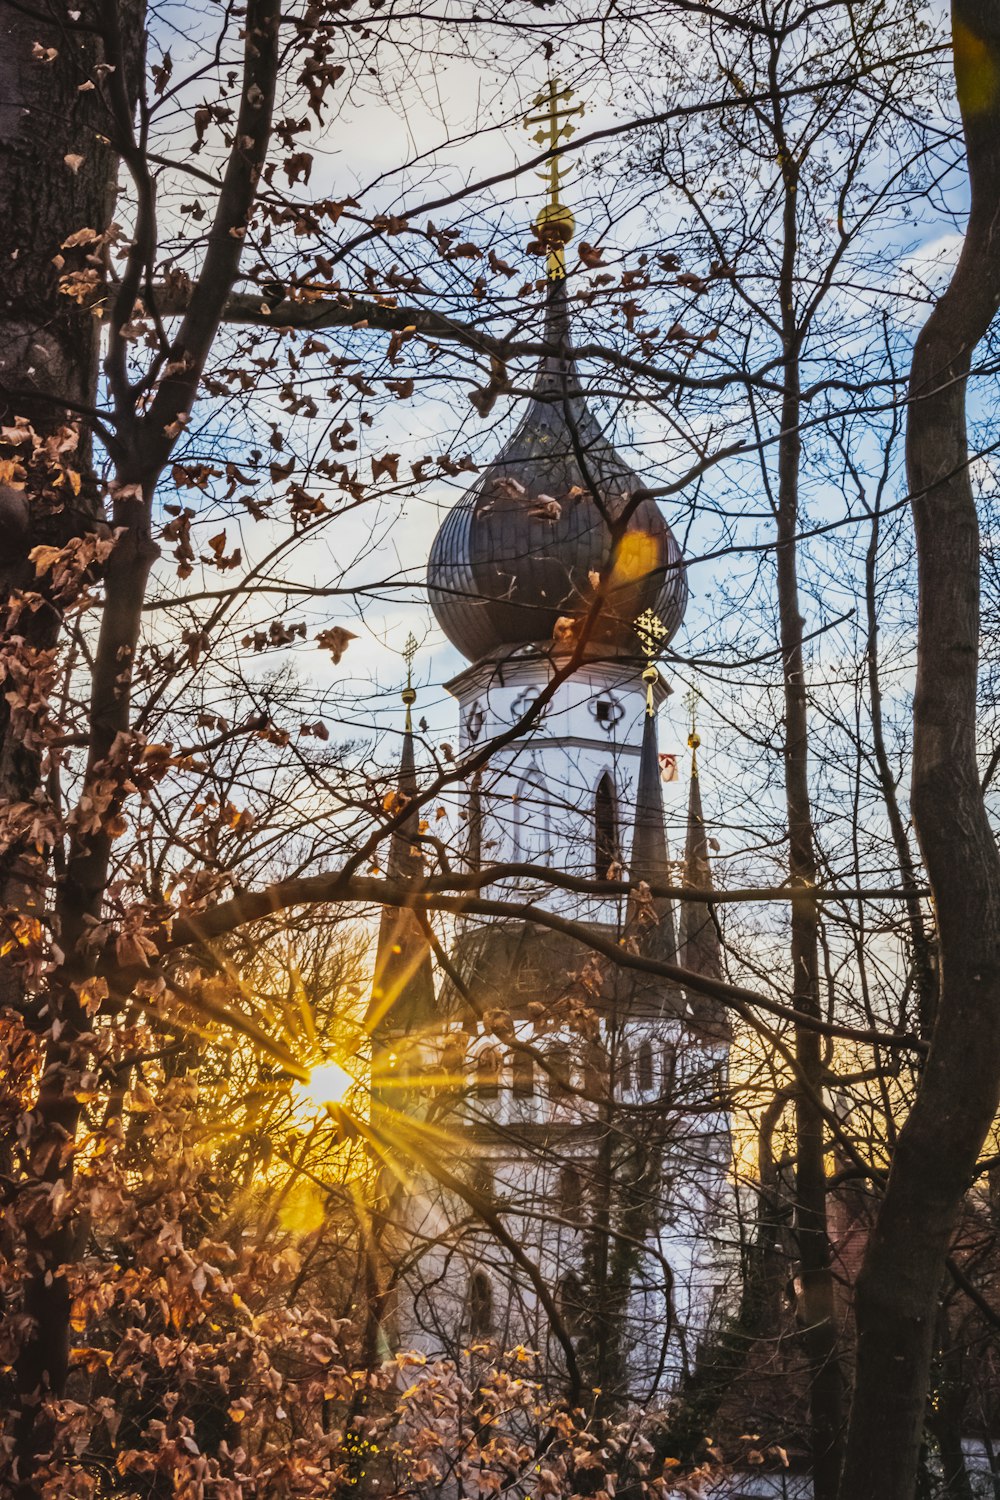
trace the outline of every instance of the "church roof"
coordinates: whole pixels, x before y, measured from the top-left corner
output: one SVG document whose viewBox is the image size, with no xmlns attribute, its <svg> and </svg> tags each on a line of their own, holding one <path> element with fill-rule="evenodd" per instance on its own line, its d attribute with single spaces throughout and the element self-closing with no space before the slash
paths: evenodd
<svg viewBox="0 0 1000 1500">
<path fill-rule="evenodd" d="M 572 351 L 564 281 L 549 284 L 545 326 L 546 355 L 541 360 L 526 411 L 512 437 L 446 517 L 434 540 L 428 565 L 428 590 L 434 614 L 448 638 L 472 662 L 527 644 L 550 642 L 560 617 L 582 617 L 592 601 L 597 584 L 606 599 L 591 639 L 597 647 L 615 654 L 634 655 L 633 620 L 647 608 L 655 610 L 672 636 L 681 622 L 688 598 L 681 551 L 655 500 L 645 492 L 641 478 L 613 447 L 586 403 Z M 610 524 L 628 513 L 625 532 L 615 552 Z"/>
</svg>

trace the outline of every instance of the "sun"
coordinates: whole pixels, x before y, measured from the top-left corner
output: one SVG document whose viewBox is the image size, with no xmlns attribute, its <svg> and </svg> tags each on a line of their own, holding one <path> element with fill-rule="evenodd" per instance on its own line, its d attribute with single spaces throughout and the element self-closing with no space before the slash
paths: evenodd
<svg viewBox="0 0 1000 1500">
<path fill-rule="evenodd" d="M 310 1109 L 321 1111 L 331 1105 L 342 1103 L 356 1081 L 336 1060 L 328 1059 L 311 1068 L 307 1079 L 296 1083 L 295 1092 L 300 1103 Z"/>
</svg>

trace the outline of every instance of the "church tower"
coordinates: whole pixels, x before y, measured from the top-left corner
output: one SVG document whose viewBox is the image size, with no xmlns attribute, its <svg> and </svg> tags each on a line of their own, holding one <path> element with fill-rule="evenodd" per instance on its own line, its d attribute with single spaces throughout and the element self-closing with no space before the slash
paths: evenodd
<svg viewBox="0 0 1000 1500">
<path fill-rule="evenodd" d="M 383 924 L 372 1012 L 382 1049 L 404 1058 L 414 1147 L 394 1337 L 429 1353 L 523 1345 L 609 1403 L 646 1400 L 666 1391 L 693 1357 L 725 1295 L 726 1255 L 719 1238 L 731 1156 L 725 1094 L 729 1034 L 721 1005 L 683 983 L 682 966 L 715 978 L 721 974 L 719 936 L 710 904 L 673 902 L 652 892 L 679 882 L 667 845 L 657 722 L 671 689 L 653 661 L 682 622 L 687 594 L 682 555 L 661 510 L 590 411 L 573 355 L 562 249 L 573 227 L 555 183 L 536 228 L 550 248 L 542 359 L 521 421 L 506 445 L 446 516 L 429 554 L 428 593 L 438 623 L 469 664 L 447 685 L 457 704 L 463 756 L 489 742 L 496 747 L 468 784 L 465 815 L 467 867 L 497 873 L 480 895 L 540 909 L 503 919 L 460 917 L 429 1003 L 426 937 L 409 926 L 402 942 Z M 712 885 L 696 767 L 693 760 L 683 878 L 702 893 Z M 544 119 L 558 129 L 562 97 L 552 85 Z M 413 774 L 412 741 L 406 734 L 400 791 Z M 584 944 L 566 925 L 583 924 L 601 947 Z M 641 966 L 649 959 L 677 970 L 670 979 Z M 401 827 L 393 838 L 397 864 L 407 837 Z"/>
</svg>

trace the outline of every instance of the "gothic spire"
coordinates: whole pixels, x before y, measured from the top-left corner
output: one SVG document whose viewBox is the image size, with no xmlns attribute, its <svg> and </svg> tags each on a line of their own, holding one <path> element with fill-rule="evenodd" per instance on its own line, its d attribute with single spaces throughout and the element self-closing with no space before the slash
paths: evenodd
<svg viewBox="0 0 1000 1500">
<path fill-rule="evenodd" d="M 680 959 L 682 966 L 706 977 L 717 979 L 722 977 L 721 951 L 718 931 L 712 911 L 707 903 L 684 901 L 682 905 L 680 920 Z M 713 885 L 707 838 L 703 815 L 697 757 L 700 739 L 693 729 L 688 741 L 692 753 L 684 869 L 684 884 L 693 888 L 708 891 Z"/>
<path fill-rule="evenodd" d="M 372 992 L 367 1021 L 369 1031 L 387 1036 L 399 1036 L 415 1032 L 431 1023 L 435 1015 L 435 993 L 430 951 L 427 939 L 410 908 L 385 906 L 382 911 L 375 964 Z M 415 805 L 391 834 L 386 873 L 392 883 L 409 883 L 418 888 L 425 873 L 418 840 L 419 810 Z M 411 708 L 416 696 L 411 677 L 412 656 L 416 644 L 411 635 L 407 643 L 407 685 L 402 694 L 406 714 L 396 796 L 411 801 L 417 791 Z"/>
<path fill-rule="evenodd" d="M 670 881 L 669 859 L 666 838 L 655 712 L 645 714 L 637 789 L 629 874 L 632 891 L 629 915 L 631 924 L 642 923 L 642 910 L 634 891 L 641 882 L 654 886 L 666 886 Z M 648 955 L 666 962 L 676 962 L 677 948 L 673 908 L 668 898 L 658 898 L 652 904 L 658 921 L 646 935 L 643 946 Z"/>
</svg>

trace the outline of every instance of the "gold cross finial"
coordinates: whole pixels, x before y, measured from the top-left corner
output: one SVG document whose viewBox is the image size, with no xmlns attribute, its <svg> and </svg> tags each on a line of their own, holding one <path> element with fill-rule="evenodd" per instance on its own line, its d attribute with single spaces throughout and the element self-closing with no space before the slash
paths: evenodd
<svg viewBox="0 0 1000 1500">
<path fill-rule="evenodd" d="M 403 701 L 407 708 L 406 721 L 407 730 L 412 729 L 410 712 L 411 706 L 416 700 L 416 692 L 412 685 L 412 664 L 419 645 L 411 630 L 403 649 L 402 654 L 406 662 L 407 674 L 406 686 L 401 695 Z"/>
<path fill-rule="evenodd" d="M 550 280 L 563 281 L 566 275 L 565 248 L 572 236 L 575 225 L 572 213 L 560 200 L 560 186 L 571 168 L 562 165 L 558 156 L 551 154 L 544 170 L 536 174 L 547 184 L 549 200 L 539 213 L 534 226 L 539 238 L 548 250 L 547 273 Z M 534 99 L 533 112 L 524 118 L 525 128 L 539 126 L 531 138 L 536 144 L 546 147 L 552 153 L 575 132 L 574 117 L 582 115 L 584 106 L 571 104 L 574 92 L 568 87 L 560 87 L 558 79 L 550 77 L 544 90 Z"/>
<path fill-rule="evenodd" d="M 690 721 L 690 732 L 692 736 L 696 733 L 696 727 L 697 705 L 701 695 L 692 687 L 685 695 L 683 702 Z"/>
<path fill-rule="evenodd" d="M 646 665 L 641 677 L 646 686 L 646 712 L 651 718 L 654 714 L 653 687 L 658 679 L 658 673 L 653 661 L 660 653 L 660 643 L 668 633 L 661 619 L 651 609 L 647 609 L 635 620 L 634 625 L 641 647 L 646 658 Z"/>
<path fill-rule="evenodd" d="M 698 776 L 697 759 L 697 752 L 701 743 L 700 737 L 697 732 L 696 723 L 697 704 L 701 695 L 693 687 L 685 696 L 684 705 L 689 715 L 690 723 L 690 731 L 687 743 L 692 752 L 691 773 L 693 778 Z"/>
</svg>

